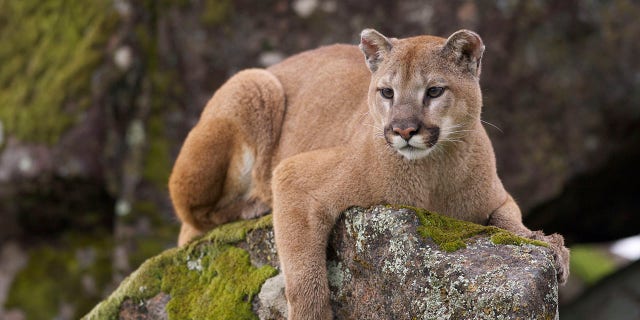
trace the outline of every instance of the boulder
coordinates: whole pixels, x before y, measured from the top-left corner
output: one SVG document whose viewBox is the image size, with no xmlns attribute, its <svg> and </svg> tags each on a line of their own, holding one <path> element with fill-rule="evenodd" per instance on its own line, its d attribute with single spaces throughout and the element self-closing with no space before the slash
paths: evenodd
<svg viewBox="0 0 640 320">
<path fill-rule="evenodd" d="M 367 208 L 353 208 L 346 211 L 337 223 L 330 238 L 327 263 L 333 308 L 338 319 L 553 319 L 558 317 L 557 283 L 552 254 L 545 244 L 517 237 L 499 229 L 456 220 L 416 208 L 387 206 Z M 222 226 L 184 247 L 172 249 L 148 260 L 125 280 L 111 296 L 96 306 L 84 319 L 120 318 L 125 319 L 200 319 L 214 317 L 218 319 L 286 319 L 286 301 L 284 295 L 284 279 L 279 269 L 270 215 L 255 220 L 241 221 Z"/>
</svg>

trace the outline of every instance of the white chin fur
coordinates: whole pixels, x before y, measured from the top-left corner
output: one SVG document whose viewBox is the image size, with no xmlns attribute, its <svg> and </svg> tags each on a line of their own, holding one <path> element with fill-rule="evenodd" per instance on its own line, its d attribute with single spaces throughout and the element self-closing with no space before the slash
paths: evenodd
<svg viewBox="0 0 640 320">
<path fill-rule="evenodd" d="M 398 152 L 408 160 L 415 160 L 423 158 L 427 156 L 432 150 L 432 148 L 427 147 L 417 136 L 410 139 L 409 143 L 403 139 L 396 136 L 391 139 L 393 140 L 391 144 L 396 150 Z"/>
<path fill-rule="evenodd" d="M 397 150 L 404 157 L 409 160 L 415 160 L 423 158 L 427 156 L 432 150 L 432 148 L 425 149 L 411 148 L 406 148 Z"/>
</svg>

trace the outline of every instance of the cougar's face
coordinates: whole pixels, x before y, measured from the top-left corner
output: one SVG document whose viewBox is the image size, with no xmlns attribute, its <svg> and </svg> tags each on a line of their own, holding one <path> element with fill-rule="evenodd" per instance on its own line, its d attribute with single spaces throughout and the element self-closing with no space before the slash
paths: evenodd
<svg viewBox="0 0 640 320">
<path fill-rule="evenodd" d="M 454 129 L 453 120 L 448 113 L 454 101 L 449 83 L 444 77 L 400 67 L 396 69 L 392 68 L 374 83 L 374 97 L 375 105 L 381 115 L 379 124 L 383 130 L 383 135 L 388 145 L 409 160 L 419 159 L 427 156 L 443 140 L 447 140 L 448 132 Z"/>
<path fill-rule="evenodd" d="M 455 62 L 441 53 L 446 39 L 432 37 L 420 37 L 401 40 L 390 40 L 392 47 L 372 72 L 372 80 L 369 91 L 370 112 L 375 120 L 377 128 L 382 131 L 382 135 L 388 145 L 408 160 L 424 159 L 437 149 L 445 149 L 449 145 L 459 142 L 461 136 L 468 132 L 473 120 L 479 118 L 481 101 L 477 77 L 472 77 L 460 71 Z"/>
</svg>

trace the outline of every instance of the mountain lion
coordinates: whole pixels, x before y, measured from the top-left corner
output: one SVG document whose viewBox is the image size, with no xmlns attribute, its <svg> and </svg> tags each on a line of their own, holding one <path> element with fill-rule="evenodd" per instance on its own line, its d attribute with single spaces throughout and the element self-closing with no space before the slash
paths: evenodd
<svg viewBox="0 0 640 320">
<path fill-rule="evenodd" d="M 258 216 L 272 209 L 276 244 L 285 278 L 290 319 L 332 319 L 326 270 L 326 247 L 329 234 L 340 213 L 351 206 L 367 207 L 386 203 L 416 206 L 472 222 L 504 228 L 519 235 L 548 242 L 554 253 L 558 281 L 563 284 L 568 276 L 569 253 L 560 234 L 546 236 L 540 231 L 531 231 L 522 224 L 519 207 L 505 190 L 496 172 L 494 151 L 480 120 L 482 101 L 479 79 L 484 45 L 477 33 L 466 30 L 457 31 L 447 39 L 430 36 L 421 36 L 403 39 L 388 38 L 372 29 L 362 31 L 360 46 L 333 45 L 295 55 L 272 67 L 242 71 L 231 78 L 216 92 L 206 106 L 199 121 L 189 134 L 176 161 L 169 183 L 171 197 L 182 226 L 179 238 L 180 245 L 216 226 L 230 221 Z"/>
</svg>

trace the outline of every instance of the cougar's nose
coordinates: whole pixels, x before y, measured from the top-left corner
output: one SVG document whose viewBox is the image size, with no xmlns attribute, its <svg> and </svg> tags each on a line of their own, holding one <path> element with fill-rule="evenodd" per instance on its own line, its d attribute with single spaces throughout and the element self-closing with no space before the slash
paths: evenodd
<svg viewBox="0 0 640 320">
<path fill-rule="evenodd" d="M 413 126 L 411 126 L 407 128 L 393 127 L 393 132 L 399 135 L 404 139 L 408 141 L 413 136 L 418 132 L 418 129 Z"/>
</svg>

